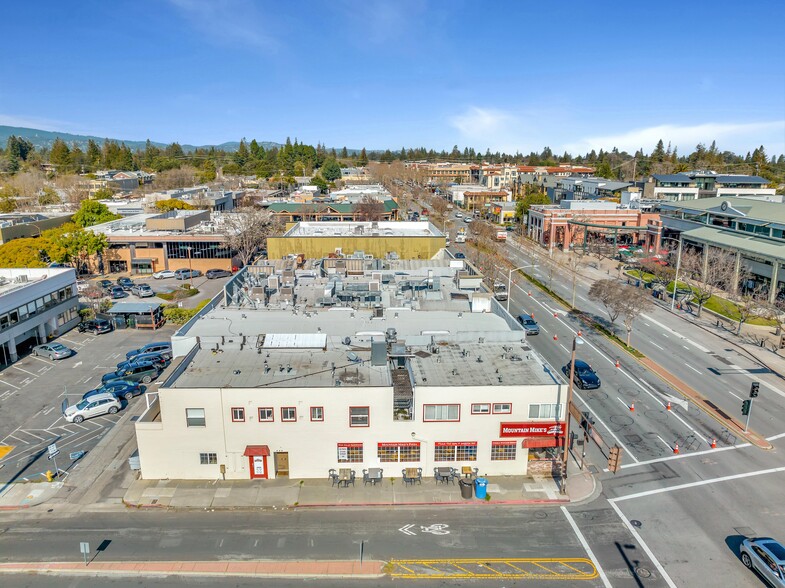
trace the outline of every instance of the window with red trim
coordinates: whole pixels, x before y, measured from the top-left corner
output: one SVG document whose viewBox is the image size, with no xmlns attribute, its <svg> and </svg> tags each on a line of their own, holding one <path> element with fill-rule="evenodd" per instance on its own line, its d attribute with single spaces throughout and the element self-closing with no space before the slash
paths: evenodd
<svg viewBox="0 0 785 588">
<path fill-rule="evenodd" d="M 231 416 L 232 422 L 245 422 L 245 409 L 241 407 L 232 407 L 231 410 Z"/>
<path fill-rule="evenodd" d="M 471 414 L 475 415 L 479 415 L 490 414 L 491 408 L 489 403 L 478 403 L 471 405 Z"/>
<path fill-rule="evenodd" d="M 493 403 L 493 414 L 511 414 L 512 410 L 512 406 L 511 403 Z"/>
<path fill-rule="evenodd" d="M 362 407 L 349 407 L 350 427 L 369 427 L 370 422 L 369 415 L 370 410 L 368 406 Z"/>
<path fill-rule="evenodd" d="M 316 406 L 314 407 L 310 407 L 310 421 L 324 421 L 324 408 L 320 406 Z"/>
<path fill-rule="evenodd" d="M 282 422 L 293 422 L 297 420 L 296 411 L 296 407 L 281 407 L 281 418 Z"/>
<path fill-rule="evenodd" d="M 271 407 L 259 407 L 258 410 L 258 418 L 259 422 L 274 422 L 274 409 Z"/>
</svg>

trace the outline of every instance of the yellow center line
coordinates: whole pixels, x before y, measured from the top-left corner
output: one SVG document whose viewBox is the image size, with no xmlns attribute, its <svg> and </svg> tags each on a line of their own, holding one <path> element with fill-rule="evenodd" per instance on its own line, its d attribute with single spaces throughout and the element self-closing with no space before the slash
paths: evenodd
<svg viewBox="0 0 785 588">
<path fill-rule="evenodd" d="M 494 578 L 558 580 L 589 580 L 597 577 L 598 573 L 592 561 L 584 558 L 540 558 L 518 559 L 486 558 L 476 559 L 462 559 L 422 560 L 390 560 L 393 569 L 389 576 L 406 579 L 425 579 Z M 549 568 L 546 564 L 559 564 L 575 573 L 562 573 Z M 535 566 L 544 571 L 539 573 L 522 569 L 515 563 Z M 488 564 L 493 563 L 506 567 L 511 571 L 495 569 Z M 591 570 L 585 571 L 569 564 L 583 564 Z M 465 566 L 473 565 L 479 568 L 477 572 L 473 572 Z"/>
</svg>

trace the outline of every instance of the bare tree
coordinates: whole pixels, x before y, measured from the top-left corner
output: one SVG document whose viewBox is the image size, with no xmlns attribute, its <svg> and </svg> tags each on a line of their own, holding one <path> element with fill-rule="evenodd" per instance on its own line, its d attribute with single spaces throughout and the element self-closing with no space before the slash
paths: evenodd
<svg viewBox="0 0 785 588">
<path fill-rule="evenodd" d="M 154 182 L 156 190 L 164 190 L 188 187 L 192 186 L 196 183 L 197 169 L 190 166 L 182 166 L 182 167 L 161 172 L 157 174 Z"/>
<path fill-rule="evenodd" d="M 571 307 L 575 308 L 576 293 L 577 285 L 577 279 L 579 274 L 579 270 L 584 264 L 584 263 L 580 255 L 573 250 L 568 256 L 564 263 L 570 273 L 571 277 L 572 290 Z"/>
<path fill-rule="evenodd" d="M 384 204 L 369 195 L 365 194 L 358 203 L 354 205 L 354 211 L 356 219 L 363 221 L 377 221 L 382 220 L 385 210 Z"/>
<path fill-rule="evenodd" d="M 767 296 L 760 286 L 748 291 L 746 291 L 735 298 L 735 308 L 731 309 L 736 315 L 738 322 L 736 334 L 740 336 L 743 325 L 752 318 L 758 316 L 766 316 L 769 305 Z"/>
<path fill-rule="evenodd" d="M 226 232 L 227 243 L 244 265 L 248 265 L 252 260 L 258 249 L 265 246 L 268 237 L 280 232 L 280 226 L 272 213 L 255 208 L 243 208 L 231 213 L 226 213 L 221 216 Z"/>
<path fill-rule="evenodd" d="M 628 347 L 630 346 L 631 334 L 633 329 L 633 325 L 638 316 L 653 306 L 652 298 L 645 289 L 635 288 L 626 285 L 622 285 L 617 291 L 618 302 L 622 309 L 621 313 L 626 330 L 626 343 Z"/>
<path fill-rule="evenodd" d="M 734 289 L 737 284 L 733 284 L 736 264 L 736 254 L 722 249 L 712 247 L 707 251 L 700 252 L 693 250 L 683 251 L 681 265 L 684 271 L 679 277 L 684 280 L 692 291 L 694 299 L 698 306 L 697 315 L 700 318 L 702 309 L 706 302 L 719 291 L 724 288 Z"/>
<path fill-rule="evenodd" d="M 615 322 L 618 318 L 625 310 L 622 298 L 619 294 L 623 286 L 614 280 L 605 279 L 599 280 L 593 283 L 588 293 L 589 299 L 599 303 L 606 309 L 611 324 L 615 324 Z"/>
<path fill-rule="evenodd" d="M 89 198 L 89 180 L 83 177 L 75 175 L 64 175 L 58 177 L 55 182 L 57 187 L 65 192 L 68 202 L 76 209 L 82 201 Z"/>
</svg>

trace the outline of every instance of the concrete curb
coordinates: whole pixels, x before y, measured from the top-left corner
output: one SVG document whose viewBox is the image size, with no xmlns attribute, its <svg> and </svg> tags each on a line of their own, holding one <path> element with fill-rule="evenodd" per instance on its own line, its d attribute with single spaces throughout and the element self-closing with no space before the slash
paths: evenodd
<svg viewBox="0 0 785 588">
<path fill-rule="evenodd" d="M 412 507 L 423 506 L 427 507 L 442 506 L 452 507 L 457 506 L 471 506 L 475 507 L 496 506 L 544 505 L 562 505 L 571 503 L 570 499 L 534 499 L 512 500 L 505 501 L 497 500 L 492 500 L 488 501 L 473 499 L 472 500 L 441 502 L 411 502 L 389 503 L 329 503 L 300 505 L 292 506 L 294 509 L 347 507 L 360 507 L 364 508 L 371 507 Z"/>
</svg>

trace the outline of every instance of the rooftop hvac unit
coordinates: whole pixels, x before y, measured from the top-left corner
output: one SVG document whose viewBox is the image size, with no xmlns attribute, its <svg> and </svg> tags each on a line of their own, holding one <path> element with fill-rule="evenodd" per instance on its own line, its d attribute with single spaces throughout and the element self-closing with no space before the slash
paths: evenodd
<svg viewBox="0 0 785 588">
<path fill-rule="evenodd" d="M 267 280 L 267 285 L 269 289 L 273 290 L 277 290 L 279 286 L 279 279 L 277 275 L 272 275 L 274 276 L 269 276 Z"/>
<path fill-rule="evenodd" d="M 380 291 L 380 282 L 378 281 L 371 281 L 369 284 L 369 290 L 372 292 L 376 292 Z"/>
<path fill-rule="evenodd" d="M 282 299 L 292 301 L 294 296 L 294 289 L 289 287 L 285 287 L 280 289 L 280 296 Z"/>
<path fill-rule="evenodd" d="M 373 317 L 376 318 L 384 318 L 384 307 L 380 306 L 378 306 L 373 308 Z"/>
<path fill-rule="evenodd" d="M 15 281 L 18 283 L 24 283 L 28 282 L 28 276 L 26 275 L 18 275 L 20 276 L 16 276 Z"/>
</svg>

